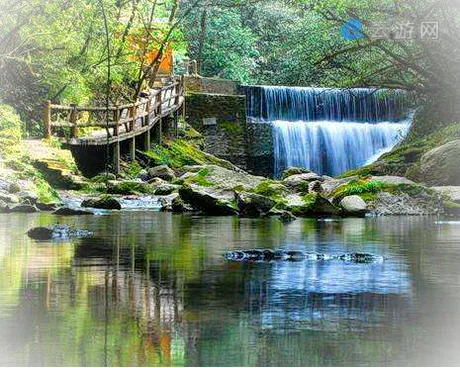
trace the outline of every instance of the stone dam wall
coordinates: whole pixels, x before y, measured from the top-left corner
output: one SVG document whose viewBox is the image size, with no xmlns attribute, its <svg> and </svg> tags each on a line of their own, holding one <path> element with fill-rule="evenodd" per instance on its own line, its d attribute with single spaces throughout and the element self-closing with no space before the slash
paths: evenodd
<svg viewBox="0 0 460 368">
<path fill-rule="evenodd" d="M 237 82 L 211 78 L 205 78 L 197 76 L 191 76 L 185 78 L 186 90 L 186 113 L 189 123 L 205 137 L 205 151 L 219 157 L 230 161 L 236 165 L 254 174 L 267 176 L 271 176 L 274 171 L 273 142 L 271 125 L 266 123 L 256 123 L 248 122 L 246 96 L 239 93 L 239 86 Z"/>
</svg>

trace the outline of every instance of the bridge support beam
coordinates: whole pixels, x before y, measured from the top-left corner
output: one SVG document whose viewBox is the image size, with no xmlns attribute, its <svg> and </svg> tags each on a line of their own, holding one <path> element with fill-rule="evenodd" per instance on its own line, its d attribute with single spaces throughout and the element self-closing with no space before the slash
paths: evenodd
<svg viewBox="0 0 460 368">
<path fill-rule="evenodd" d="M 130 139 L 129 140 L 129 155 L 133 162 L 136 158 L 136 138 L 134 137 Z"/>
<path fill-rule="evenodd" d="M 120 173 L 120 144 L 119 142 L 115 142 L 113 145 L 112 159 L 113 159 L 113 172 L 116 176 L 117 175 Z"/>
<path fill-rule="evenodd" d="M 160 119 L 158 123 L 158 136 L 157 140 L 159 145 L 162 145 L 162 139 L 163 131 L 162 133 L 163 128 L 162 127 L 163 123 L 163 119 Z"/>
<path fill-rule="evenodd" d="M 144 133 L 144 136 L 143 149 L 146 150 L 150 149 L 151 141 L 151 132 L 152 131 L 148 130 Z"/>
</svg>

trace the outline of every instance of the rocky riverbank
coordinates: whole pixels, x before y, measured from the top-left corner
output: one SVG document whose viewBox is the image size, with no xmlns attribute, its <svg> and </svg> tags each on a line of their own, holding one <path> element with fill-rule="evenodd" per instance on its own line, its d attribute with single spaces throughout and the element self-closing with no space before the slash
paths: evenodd
<svg viewBox="0 0 460 368">
<path fill-rule="evenodd" d="M 36 152 L 29 156 L 29 166 L 35 168 L 40 179 L 48 185 L 53 196 L 43 198 L 28 180 L 18 181 L 13 177 L 0 181 L 0 212 L 26 212 L 51 211 L 60 216 L 88 215 L 105 211 L 134 210 L 146 210 L 169 211 L 177 213 L 190 212 L 206 215 L 233 215 L 243 217 L 279 216 L 284 223 L 297 217 L 407 215 L 460 215 L 457 187 L 427 187 L 399 175 L 381 175 L 363 170 L 342 178 L 334 178 L 314 173 L 302 168 L 289 168 L 284 172 L 281 180 L 273 180 L 247 173 L 229 162 L 206 153 L 202 149 L 202 142 L 198 133 L 187 127 L 180 130 L 180 138 L 168 140 L 161 146 L 155 144 L 149 152 L 138 152 L 138 160 L 134 162 L 125 162 L 120 176 L 103 173 L 90 179 L 79 177 L 76 167 L 69 158 L 67 165 L 62 158 L 53 160 L 61 163 L 61 171 L 57 170 L 55 165 L 42 165 L 53 161 L 49 159 L 49 152 L 38 157 Z M 50 148 L 53 157 L 57 155 L 55 149 Z M 41 142 L 42 150 L 47 151 L 45 143 Z M 51 187 L 64 188 L 56 191 Z"/>
</svg>

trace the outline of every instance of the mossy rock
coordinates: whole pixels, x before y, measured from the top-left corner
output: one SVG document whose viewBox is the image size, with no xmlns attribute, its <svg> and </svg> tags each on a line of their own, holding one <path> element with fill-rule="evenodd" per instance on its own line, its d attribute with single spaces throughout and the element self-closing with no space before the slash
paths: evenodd
<svg viewBox="0 0 460 368">
<path fill-rule="evenodd" d="M 289 211 L 294 215 L 298 217 L 303 217 L 327 215 L 336 215 L 340 214 L 340 209 L 335 206 L 331 203 L 325 198 L 320 195 L 312 193 L 300 196 L 298 195 L 287 195 L 287 203 L 284 208 Z"/>
<path fill-rule="evenodd" d="M 96 199 L 88 199 L 83 201 L 81 206 L 87 208 L 93 208 L 111 210 L 121 210 L 121 205 L 118 200 L 110 196 L 103 196 L 103 197 Z"/>
<path fill-rule="evenodd" d="M 258 184 L 253 191 L 254 193 L 274 199 L 278 201 L 282 199 L 288 192 L 288 189 L 282 184 L 278 182 L 271 180 L 264 180 Z"/>
<path fill-rule="evenodd" d="M 91 178 L 90 181 L 92 183 L 104 183 L 107 181 L 112 181 L 116 180 L 116 175 L 112 173 L 101 173 Z"/>
<path fill-rule="evenodd" d="M 135 195 L 150 194 L 150 195 L 154 194 L 154 187 L 147 183 L 130 181 L 116 182 L 112 182 L 107 183 L 109 184 L 107 190 L 108 194 L 125 195 Z"/>
<path fill-rule="evenodd" d="M 294 167 L 289 167 L 283 171 L 281 179 L 283 180 L 290 176 L 295 175 L 302 174 L 311 173 L 311 170 L 307 169 L 308 168 Z"/>
<path fill-rule="evenodd" d="M 195 174 L 190 175 L 187 179 L 183 180 L 185 185 L 191 184 L 195 184 L 204 187 L 211 187 L 215 186 L 215 184 L 206 178 L 209 177 L 209 168 L 205 167 L 200 170 Z"/>
</svg>

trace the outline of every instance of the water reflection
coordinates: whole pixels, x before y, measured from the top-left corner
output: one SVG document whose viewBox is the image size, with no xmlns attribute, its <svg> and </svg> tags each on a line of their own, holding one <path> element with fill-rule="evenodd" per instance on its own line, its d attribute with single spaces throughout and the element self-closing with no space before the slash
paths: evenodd
<svg viewBox="0 0 460 368">
<path fill-rule="evenodd" d="M 57 220 L 49 215 L 0 216 L 0 365 L 270 365 L 403 364 L 429 361 L 449 363 L 456 355 L 443 349 L 451 345 L 437 331 L 441 327 L 450 331 L 449 341 L 458 341 L 458 316 L 449 308 L 458 304 L 459 268 L 458 232 L 438 225 L 428 219 L 348 219 L 338 222 L 303 220 L 284 226 L 275 220 L 259 220 L 178 216 L 168 214 L 131 212 L 127 214 L 72 219 L 72 226 L 95 230 L 95 238 L 63 243 L 32 242 L 24 236 L 25 228 L 53 223 Z M 362 251 L 387 256 L 385 263 L 363 264 L 330 261 L 314 262 L 235 263 L 226 261 L 222 255 L 226 250 L 258 247 L 294 249 L 331 253 Z M 443 313 L 449 311 L 450 318 L 446 318 L 432 306 L 442 295 Z M 430 344 L 434 333 L 440 343 Z"/>
</svg>

